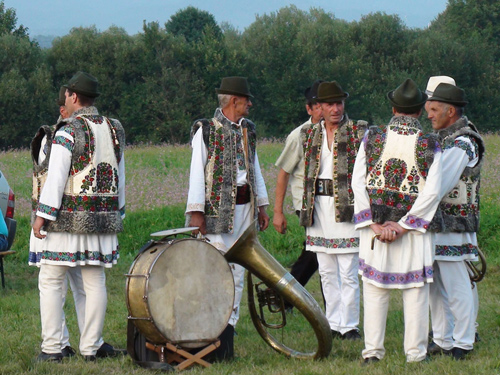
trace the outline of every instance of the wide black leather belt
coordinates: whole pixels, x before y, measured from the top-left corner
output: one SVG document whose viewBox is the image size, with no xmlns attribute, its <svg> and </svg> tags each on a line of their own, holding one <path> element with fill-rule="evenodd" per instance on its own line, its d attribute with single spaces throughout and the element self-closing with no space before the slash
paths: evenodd
<svg viewBox="0 0 500 375">
<path fill-rule="evenodd" d="M 315 195 L 333 196 L 334 193 L 333 188 L 333 181 L 328 179 L 318 179 L 316 180 L 315 189 Z"/>
<path fill-rule="evenodd" d="M 236 203 L 237 205 L 246 204 L 250 202 L 250 186 L 247 184 L 241 186 L 237 186 Z"/>
</svg>

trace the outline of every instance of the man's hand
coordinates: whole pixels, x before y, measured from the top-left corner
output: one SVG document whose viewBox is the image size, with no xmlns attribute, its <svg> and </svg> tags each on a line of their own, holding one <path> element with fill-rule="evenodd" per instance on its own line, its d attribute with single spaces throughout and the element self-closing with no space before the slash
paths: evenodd
<svg viewBox="0 0 500 375">
<path fill-rule="evenodd" d="M 262 231 L 266 230 L 269 224 L 270 219 L 266 211 L 265 206 L 261 206 L 258 210 L 259 210 L 258 215 L 258 221 L 260 229 L 260 231 Z"/>
<path fill-rule="evenodd" d="M 200 229 L 194 230 L 193 230 L 192 234 L 197 236 L 200 232 L 202 235 L 206 235 L 206 226 L 204 214 L 203 212 L 195 211 L 192 212 L 190 212 L 191 216 L 191 217 L 189 225 L 191 227 L 197 227 Z"/>
<path fill-rule="evenodd" d="M 285 215 L 281 212 L 274 212 L 273 223 L 273 225 L 276 231 L 282 234 L 285 234 L 287 229 L 287 221 Z"/>
<path fill-rule="evenodd" d="M 40 232 L 41 228 L 44 226 L 45 220 L 45 219 L 37 215 L 34 223 L 32 227 L 33 229 L 34 236 L 37 238 L 42 239 L 46 237 L 46 235 L 42 235 Z"/>
<path fill-rule="evenodd" d="M 392 232 L 392 233 L 395 237 L 394 241 L 400 238 L 405 234 L 409 231 L 408 230 L 404 228 L 399 224 L 397 222 L 389 221 L 383 224 L 384 229 L 385 228 L 389 228 Z"/>
<path fill-rule="evenodd" d="M 383 224 L 383 225 L 375 223 L 370 225 L 371 228 L 375 233 L 380 241 L 386 243 L 391 243 L 402 237 L 408 230 L 402 227 L 396 222 L 388 221 Z"/>
</svg>

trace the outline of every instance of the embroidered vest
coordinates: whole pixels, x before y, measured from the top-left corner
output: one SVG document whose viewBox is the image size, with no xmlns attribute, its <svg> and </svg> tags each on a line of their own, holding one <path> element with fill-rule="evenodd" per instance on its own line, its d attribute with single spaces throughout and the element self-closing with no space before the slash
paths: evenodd
<svg viewBox="0 0 500 375">
<path fill-rule="evenodd" d="M 423 135 L 421 126 L 417 119 L 407 116 L 394 116 L 386 127 L 382 128 L 375 126 L 371 126 L 364 142 L 367 162 L 366 181 L 366 186 L 370 201 L 373 222 L 382 223 L 389 221 L 398 221 L 410 210 L 418 195 L 424 187 L 428 171 L 434 159 L 434 155 L 439 146 L 437 137 L 431 134 Z"/>
<path fill-rule="evenodd" d="M 352 222 L 354 210 L 354 195 L 351 187 L 354 164 L 360 144 L 367 126 L 367 122 L 361 120 L 355 123 L 345 115 L 335 135 L 332 152 L 334 156 L 333 179 L 335 203 L 335 216 L 336 222 Z M 307 227 L 313 225 L 313 215 L 315 195 L 315 186 L 319 173 L 323 132 L 322 127 L 323 121 L 317 124 L 307 124 L 301 128 L 300 133 L 304 156 L 304 190 L 300 215 L 300 225 Z"/>
<path fill-rule="evenodd" d="M 456 186 L 443 198 L 433 219 L 430 225 L 431 230 L 438 232 L 477 232 L 479 228 L 480 214 L 480 198 L 479 194 L 480 184 L 480 171 L 484 161 L 485 144 L 482 138 L 474 125 L 464 116 L 455 123 L 446 129 L 439 130 L 437 134 L 441 142 L 443 150 L 454 147 L 455 141 L 458 137 L 463 136 L 468 137 L 472 142 L 476 149 L 476 154 L 479 159 L 478 163 L 473 167 L 466 167 L 463 172 Z"/>
<path fill-rule="evenodd" d="M 45 230 L 55 232 L 64 232 L 88 234 L 109 233 L 116 233 L 124 230 L 121 216 L 123 207 L 119 207 L 118 198 L 118 187 L 120 183 L 118 173 L 118 167 L 125 142 L 125 136 L 123 128 L 119 121 L 98 115 L 95 107 L 88 107 L 73 118 L 69 119 L 67 126 L 73 137 L 74 142 L 70 172 L 64 191 L 58 215 L 56 221 L 46 221 Z"/>
<path fill-rule="evenodd" d="M 204 142 L 208 151 L 208 159 L 205 168 L 205 212 L 206 229 L 208 234 L 233 233 L 234 211 L 236 204 L 238 148 L 237 138 L 242 136 L 241 132 L 223 115 L 221 110 L 217 109 L 214 116 L 210 121 L 205 119 L 196 121 L 193 125 L 191 134 L 194 135 L 199 127 L 202 127 Z M 248 183 L 251 189 L 251 201 L 255 219 L 257 216 L 255 171 L 254 169 L 256 142 L 255 124 L 244 118 L 240 126 L 247 129 L 248 153 L 245 163 Z M 190 221 L 189 213 L 186 217 L 186 224 Z"/>
</svg>

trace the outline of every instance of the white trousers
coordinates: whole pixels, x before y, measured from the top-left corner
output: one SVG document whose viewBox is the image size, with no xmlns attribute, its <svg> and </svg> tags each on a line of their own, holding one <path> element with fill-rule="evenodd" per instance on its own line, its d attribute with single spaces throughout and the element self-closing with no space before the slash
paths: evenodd
<svg viewBox="0 0 500 375">
<path fill-rule="evenodd" d="M 441 347 L 448 350 L 456 347 L 468 350 L 472 350 L 475 336 L 475 325 L 476 317 L 474 303 L 473 293 L 468 271 L 464 261 L 435 261 L 433 266 L 434 270 L 434 282 L 430 288 L 430 307 L 434 342 Z"/>
<path fill-rule="evenodd" d="M 84 328 L 86 297 L 81 272 L 81 268 L 79 267 L 70 267 L 67 271 L 67 278 L 64 279 L 63 288 L 63 295 L 62 306 L 64 308 L 69 282 L 73 296 L 80 335 Z M 66 323 L 65 314 L 63 309 L 62 318 L 62 339 L 61 343 L 62 348 L 70 346 L 68 329 Z"/>
<path fill-rule="evenodd" d="M 207 234 L 206 236 L 210 241 L 211 244 L 224 253 L 228 251 L 236 241 L 244 232 L 253 221 L 253 211 L 250 203 L 242 205 L 235 205 L 233 233 L 217 234 Z M 244 285 L 245 268 L 235 263 L 230 263 L 235 286 L 235 295 L 233 309 L 229 322 L 233 327 L 236 325 L 239 318 L 239 308 L 242 296 Z"/>
<path fill-rule="evenodd" d="M 63 318 L 63 302 L 65 295 L 64 285 L 69 266 L 41 264 L 39 276 L 40 304 L 42 331 L 42 351 L 46 353 L 60 353 L 63 347 L 63 327 L 61 323 Z M 104 268 L 100 266 L 85 266 L 80 268 L 86 297 L 84 319 L 79 346 L 81 355 L 94 355 L 103 342 L 101 338 L 107 302 Z"/>
<path fill-rule="evenodd" d="M 403 300 L 404 322 L 405 326 L 404 335 L 404 351 L 406 356 L 407 362 L 419 362 L 426 358 L 428 338 L 429 318 L 429 284 L 424 284 L 423 287 L 405 289 L 401 289 Z M 364 328 L 365 348 L 362 352 L 363 358 L 375 357 L 379 359 L 383 358 L 385 354 L 384 342 L 390 295 L 392 289 L 388 289 L 380 288 L 368 282 L 363 282 L 364 320 Z"/>
<path fill-rule="evenodd" d="M 359 289 L 358 266 L 358 253 L 338 254 L 328 254 L 317 251 L 318 268 L 321 279 L 326 308 L 325 314 L 328 320 L 331 329 L 339 332 L 343 334 L 358 327 L 359 323 L 360 309 L 359 302 L 360 294 Z"/>
</svg>

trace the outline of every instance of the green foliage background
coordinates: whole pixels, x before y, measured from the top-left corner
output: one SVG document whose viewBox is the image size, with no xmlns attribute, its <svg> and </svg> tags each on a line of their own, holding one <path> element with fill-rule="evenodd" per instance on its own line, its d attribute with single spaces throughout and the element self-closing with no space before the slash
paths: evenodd
<svg viewBox="0 0 500 375">
<path fill-rule="evenodd" d="M 100 112 L 120 119 L 125 127 L 129 143 L 150 142 L 184 143 L 188 141 L 190 125 L 197 118 L 211 116 L 217 104 L 215 90 L 223 76 L 240 75 L 248 77 L 255 98 L 250 117 L 259 125 L 259 136 L 283 137 L 305 118 L 303 91 L 316 79 L 337 80 L 350 95 L 346 108 L 352 119 L 367 119 L 371 123 L 384 123 L 391 116 L 386 94 L 409 76 L 423 89 L 430 75 L 451 75 L 465 91 L 470 102 L 466 114 L 484 131 L 496 131 L 498 127 L 495 120 L 500 114 L 499 69 L 500 43 L 500 2 L 493 0 L 450 0 L 446 9 L 425 29 L 408 29 L 398 16 L 381 13 L 368 14 L 359 21 L 347 22 L 316 7 L 304 12 L 293 5 L 259 17 L 241 33 L 229 24 L 218 25 L 210 13 L 190 7 L 181 10 L 162 26 L 158 22 L 144 23 L 142 32 L 132 36 L 117 26 L 101 32 L 94 27 L 72 29 L 69 34 L 55 39 L 51 48 L 43 50 L 29 38 L 28 29 L 23 26 L 16 27 L 15 9 L 7 9 L 0 0 L 0 148 L 28 147 L 30 138 L 41 124 L 55 122 L 57 112 L 55 102 L 58 90 L 78 69 L 86 71 L 99 78 L 102 94 L 97 103 Z"/>
</svg>

